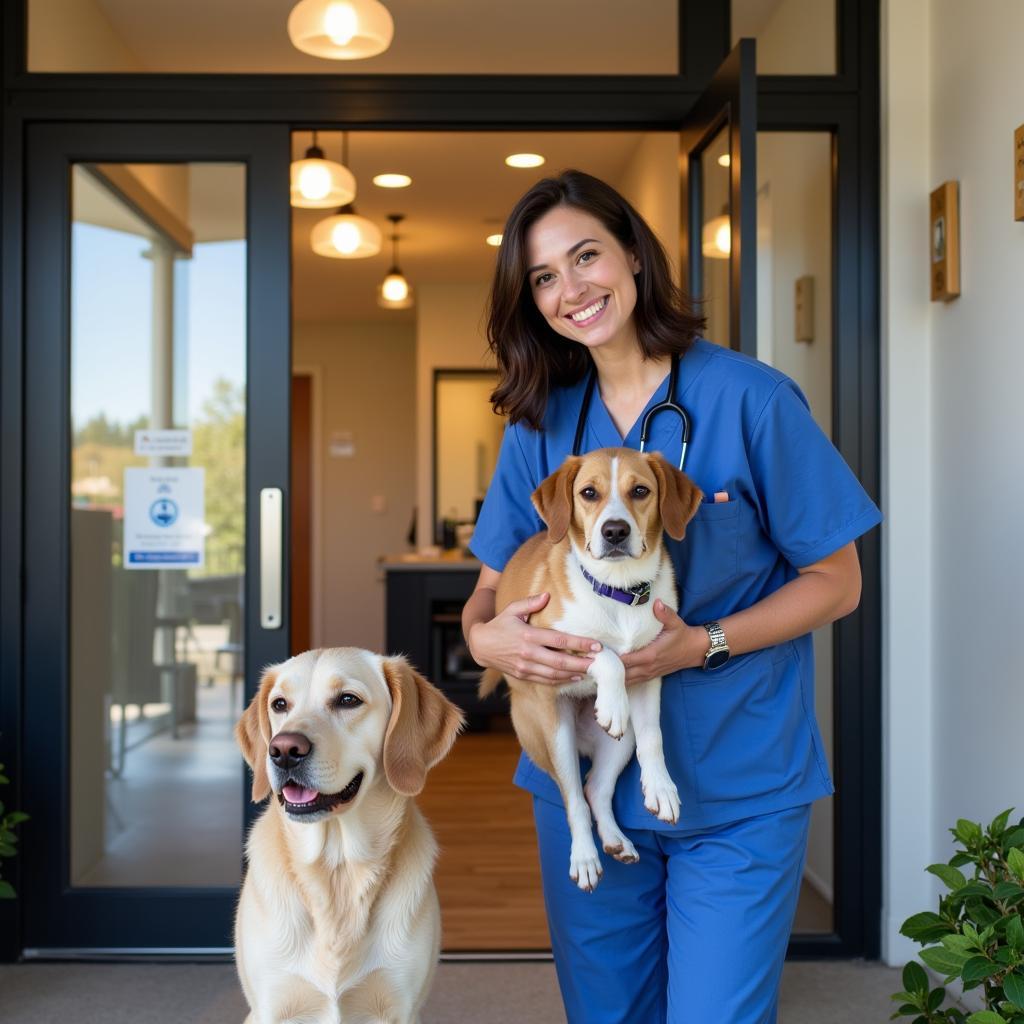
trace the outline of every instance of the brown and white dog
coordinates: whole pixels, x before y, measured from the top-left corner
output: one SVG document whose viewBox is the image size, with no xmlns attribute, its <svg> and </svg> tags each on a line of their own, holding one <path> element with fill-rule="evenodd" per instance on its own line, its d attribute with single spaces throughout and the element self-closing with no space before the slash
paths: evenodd
<svg viewBox="0 0 1024 1024">
<path fill-rule="evenodd" d="M 616 780 L 636 749 L 640 765 L 645 807 L 662 821 L 676 822 L 680 807 L 678 793 L 665 765 L 660 726 L 660 677 L 626 688 L 620 655 L 640 648 L 655 638 L 662 626 L 652 611 L 655 598 L 674 608 L 677 600 L 672 564 L 663 541 L 663 531 L 680 540 L 703 495 L 690 479 L 659 456 L 624 448 L 609 448 L 570 458 L 535 490 L 531 500 L 548 529 L 525 541 L 503 570 L 496 590 L 496 613 L 512 602 L 543 592 L 551 593 L 546 607 L 530 616 L 530 624 L 590 637 L 604 645 L 581 681 L 555 685 L 534 683 L 508 676 L 513 724 L 522 746 L 531 759 L 557 782 L 564 801 L 571 835 L 570 876 L 584 891 L 593 891 L 602 871 L 592 832 L 591 810 L 605 852 L 624 863 L 635 863 L 639 854 L 613 818 L 612 801 Z M 480 688 L 482 696 L 494 691 L 503 675 L 496 670 L 486 670 Z M 589 756 L 593 764 L 583 787 L 579 770 L 579 753 Z"/>
<path fill-rule="evenodd" d="M 386 658 L 354 647 L 305 652 L 267 670 L 256 695 L 236 727 L 236 737 L 253 772 L 252 799 L 258 803 L 272 794 L 271 802 L 250 832 L 247 844 L 249 866 L 237 910 L 235 937 L 238 974 L 251 1011 L 246 1024 L 380 1024 L 414 1024 L 427 997 L 440 946 L 440 912 L 431 874 L 438 849 L 429 827 L 411 798 L 422 790 L 427 771 L 447 754 L 463 721 L 461 712 L 402 658 Z"/>
</svg>

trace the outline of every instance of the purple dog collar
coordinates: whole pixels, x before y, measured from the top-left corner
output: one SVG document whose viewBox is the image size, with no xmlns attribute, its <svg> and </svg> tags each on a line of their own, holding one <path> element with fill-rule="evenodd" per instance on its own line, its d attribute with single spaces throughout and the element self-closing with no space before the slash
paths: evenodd
<svg viewBox="0 0 1024 1024">
<path fill-rule="evenodd" d="M 644 581 L 628 589 L 622 589 L 597 581 L 581 564 L 580 568 L 584 577 L 591 585 L 597 595 L 608 597 L 627 605 L 634 606 L 643 605 L 649 601 L 651 592 L 651 582 Z"/>
</svg>

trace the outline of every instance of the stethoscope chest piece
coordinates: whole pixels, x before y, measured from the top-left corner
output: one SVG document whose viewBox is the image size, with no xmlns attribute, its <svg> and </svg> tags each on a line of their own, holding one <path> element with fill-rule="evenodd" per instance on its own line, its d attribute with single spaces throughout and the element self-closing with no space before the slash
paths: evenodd
<svg viewBox="0 0 1024 1024">
<path fill-rule="evenodd" d="M 691 423 L 689 415 L 684 407 L 675 400 L 677 387 L 679 364 L 679 357 L 676 353 L 672 358 L 667 396 L 665 400 L 652 406 L 644 415 L 642 420 L 639 451 L 645 452 L 653 419 L 659 412 L 670 411 L 679 416 L 681 423 L 681 447 L 678 467 L 682 472 L 685 463 L 691 430 Z M 587 417 L 596 381 L 596 367 L 590 373 L 579 414 L 572 452 L 573 455 L 579 455 Z"/>
</svg>

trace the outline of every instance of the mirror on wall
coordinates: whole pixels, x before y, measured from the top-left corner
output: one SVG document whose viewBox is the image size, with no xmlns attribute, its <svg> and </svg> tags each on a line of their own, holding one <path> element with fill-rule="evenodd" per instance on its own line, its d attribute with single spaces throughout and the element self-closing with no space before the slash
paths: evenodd
<svg viewBox="0 0 1024 1024">
<path fill-rule="evenodd" d="M 490 397 L 497 383 L 497 372 L 487 370 L 451 369 L 435 369 L 433 401 L 434 415 L 433 459 L 434 473 L 434 508 L 435 542 L 448 549 L 462 547 L 471 530 L 495 467 L 505 422 L 491 407 Z"/>
</svg>

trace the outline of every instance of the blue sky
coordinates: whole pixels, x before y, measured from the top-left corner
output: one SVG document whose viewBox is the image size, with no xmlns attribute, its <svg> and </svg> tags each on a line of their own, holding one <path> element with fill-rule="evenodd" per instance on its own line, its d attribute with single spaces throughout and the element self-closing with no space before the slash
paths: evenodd
<svg viewBox="0 0 1024 1024">
<path fill-rule="evenodd" d="M 103 411 L 108 420 L 124 424 L 150 412 L 152 310 L 152 264 L 143 255 L 149 246 L 148 240 L 132 234 L 85 223 L 74 223 L 72 233 L 72 415 L 76 429 Z M 187 423 L 176 423 L 180 427 L 191 425 L 217 378 L 226 378 L 237 386 L 245 381 L 245 321 L 246 243 L 242 241 L 196 243 L 191 260 L 180 261 L 175 281 L 181 347 L 187 379 Z M 182 408 L 178 394 L 175 404 L 176 411 Z"/>
</svg>

